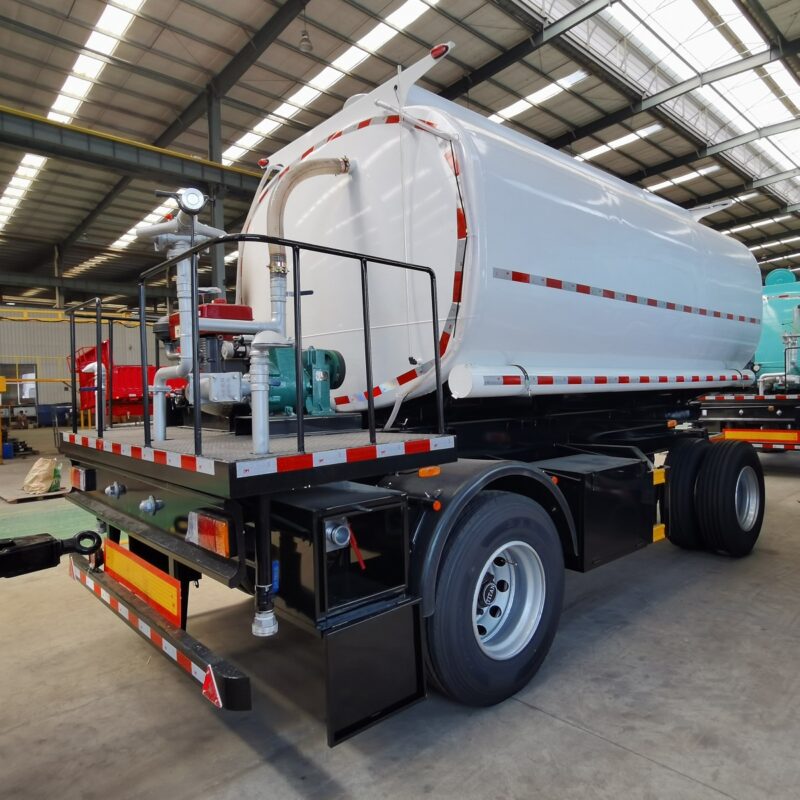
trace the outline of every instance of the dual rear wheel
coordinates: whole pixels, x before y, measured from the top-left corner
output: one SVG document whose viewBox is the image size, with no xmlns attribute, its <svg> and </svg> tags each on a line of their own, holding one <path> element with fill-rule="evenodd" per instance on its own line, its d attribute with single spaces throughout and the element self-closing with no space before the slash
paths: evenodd
<svg viewBox="0 0 800 800">
<path fill-rule="evenodd" d="M 680 442 L 669 453 L 666 464 L 669 468 L 664 516 L 668 538 L 677 546 L 687 549 L 704 549 L 737 557 L 747 555 L 753 548 L 759 536 L 764 514 L 764 478 L 758 454 L 750 444 L 740 441 L 726 441 L 711 443 L 700 439 Z"/>
</svg>

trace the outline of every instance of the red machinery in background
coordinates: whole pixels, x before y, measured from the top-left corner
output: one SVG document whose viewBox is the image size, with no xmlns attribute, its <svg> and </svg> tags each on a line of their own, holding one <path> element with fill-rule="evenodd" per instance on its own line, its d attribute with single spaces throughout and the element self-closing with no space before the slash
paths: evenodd
<svg viewBox="0 0 800 800">
<path fill-rule="evenodd" d="M 102 365 L 105 378 L 104 404 L 109 418 L 115 421 L 130 421 L 143 417 L 143 396 L 141 364 L 117 365 L 109 361 L 109 341 L 105 339 L 102 343 Z M 81 411 L 95 412 L 96 402 L 97 346 L 88 346 L 76 350 L 75 369 L 79 390 L 79 406 Z M 173 392 L 183 391 L 187 384 L 185 379 L 175 379 L 167 382 Z M 157 367 L 148 365 L 148 384 L 152 386 Z M 72 369 L 71 358 L 67 357 L 68 368 Z"/>
</svg>

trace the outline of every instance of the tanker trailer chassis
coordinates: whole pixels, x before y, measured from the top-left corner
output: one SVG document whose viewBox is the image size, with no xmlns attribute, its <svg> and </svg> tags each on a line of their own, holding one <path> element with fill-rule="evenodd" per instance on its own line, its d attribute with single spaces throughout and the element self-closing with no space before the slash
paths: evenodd
<svg viewBox="0 0 800 800">
<path fill-rule="evenodd" d="M 327 413 L 336 353 L 302 350 L 300 253 L 307 250 L 356 260 L 361 270 L 366 384 L 372 387 L 368 268 L 417 270 L 430 277 L 431 309 L 436 309 L 436 276 L 430 268 L 266 236 L 215 236 L 210 230 L 202 243 L 183 247 L 140 277 L 141 365 L 147 375 L 146 283 L 165 269 L 177 266 L 181 316 L 172 335 L 183 338 L 169 377 L 189 377 L 186 397 L 192 424 L 167 430 L 158 400 L 165 380 L 155 379 L 153 429 L 146 403 L 144 426 L 105 426 L 100 414 L 95 435 L 63 433 L 61 452 L 71 460 L 72 501 L 95 516 L 106 535 L 103 550 L 70 556 L 70 575 L 197 683 L 203 695 L 218 707 L 239 710 L 251 708 L 250 679 L 235 665 L 215 654 L 187 632 L 189 587 L 203 576 L 253 596 L 252 634 L 260 638 L 276 635 L 280 618 L 307 630 L 324 641 L 328 743 L 333 745 L 425 697 L 428 682 L 452 698 L 469 705 L 494 705 L 521 689 L 538 670 L 554 638 L 561 611 L 565 568 L 583 572 L 669 536 L 678 546 L 744 555 L 756 542 L 763 514 L 763 480 L 755 451 L 742 441 L 711 445 L 701 428 L 676 429 L 676 421 L 692 422 L 691 391 L 664 392 L 649 400 L 611 397 L 458 402 L 444 399 L 437 314 L 431 318 L 436 393 L 409 403 L 403 422 L 380 429 L 372 393 L 367 393 L 367 413 L 352 415 L 349 430 Z M 291 249 L 293 264 L 294 344 L 260 343 L 257 323 L 237 312 L 223 323 L 199 309 L 196 254 L 210 245 L 245 240 Z M 0 576 L 7 577 L 54 565 L 60 553 L 43 547 L 41 558 L 23 558 L 25 538 L 0 541 Z M 241 418 L 225 430 L 203 428 L 202 405 L 222 402 Z M 238 367 L 229 373 L 200 358 L 219 346 Z M 269 435 L 269 423 L 280 416 L 283 433 Z M 657 467 L 654 454 L 668 452 L 666 466 Z M 280 410 L 270 409 L 270 388 L 279 398 Z"/>
</svg>

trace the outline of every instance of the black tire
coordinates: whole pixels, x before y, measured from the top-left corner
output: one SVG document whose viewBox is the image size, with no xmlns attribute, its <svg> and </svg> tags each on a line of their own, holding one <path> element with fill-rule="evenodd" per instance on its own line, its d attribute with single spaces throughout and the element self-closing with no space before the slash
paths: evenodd
<svg viewBox="0 0 800 800">
<path fill-rule="evenodd" d="M 538 670 L 551 646 L 560 618 L 565 580 L 562 547 L 554 523 L 541 506 L 528 498 L 505 492 L 487 491 L 479 494 L 467 507 L 454 528 L 440 566 L 436 591 L 436 611 L 427 623 L 427 654 L 435 685 L 452 699 L 468 705 L 486 706 L 498 703 L 522 689 Z M 506 544 L 526 554 L 526 564 L 538 562 L 535 574 L 543 576 L 543 583 L 527 581 L 516 585 L 497 630 L 507 625 L 507 634 L 534 617 L 521 611 L 533 607 L 541 611 L 538 624 L 527 639 L 528 632 L 513 640 L 507 657 L 500 659 L 488 655 L 479 643 L 475 599 L 478 584 L 488 573 L 483 572 L 488 560 Z M 534 583 L 544 588 L 535 590 L 538 600 L 529 606 L 512 600 L 523 597 L 523 588 Z M 510 581 L 524 579 L 525 569 L 509 559 L 503 568 L 514 571 Z M 521 650 L 513 654 L 513 642 L 517 642 Z M 498 580 L 496 592 L 500 592 L 503 581 Z M 494 605 L 483 610 L 494 611 Z"/>
<path fill-rule="evenodd" d="M 703 545 L 695 509 L 695 488 L 698 475 L 703 462 L 711 446 L 707 439 L 686 439 L 678 441 L 668 454 L 665 465 L 668 467 L 663 518 L 666 528 L 666 536 L 675 545 L 681 548 L 692 550 L 701 549 Z"/>
<path fill-rule="evenodd" d="M 751 552 L 758 538 L 763 520 L 765 500 L 764 479 L 760 460 L 755 450 L 749 443 L 741 441 L 722 441 L 713 443 L 701 468 L 696 487 L 696 509 L 702 537 L 707 548 L 713 551 L 723 552 L 735 557 L 741 557 Z"/>
</svg>

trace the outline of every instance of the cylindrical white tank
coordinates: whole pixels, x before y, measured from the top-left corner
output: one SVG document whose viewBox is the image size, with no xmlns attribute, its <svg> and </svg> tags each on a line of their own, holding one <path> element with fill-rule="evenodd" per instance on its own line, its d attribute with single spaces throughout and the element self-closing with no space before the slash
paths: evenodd
<svg viewBox="0 0 800 800">
<path fill-rule="evenodd" d="M 287 238 L 431 266 L 436 270 L 443 374 L 456 398 L 708 387 L 749 383 L 753 376 L 745 370 L 759 339 L 761 292 L 759 269 L 746 246 L 697 222 L 683 209 L 417 87 L 400 87 L 395 78 L 273 155 L 270 162 L 281 170 L 259 188 L 244 231 L 266 234 L 266 213 L 274 187 L 293 166 L 308 158 L 348 157 L 350 174 L 318 176 L 301 184 L 286 202 L 284 225 Z M 369 270 L 375 405 L 390 405 L 400 396 L 418 396 L 434 390 L 429 286 L 425 277 L 374 264 Z M 366 406 L 359 264 L 305 252 L 301 257 L 303 300 L 303 344 L 341 350 L 347 362 L 347 378 L 334 399 L 340 411 Z M 253 306 L 255 319 L 270 317 L 267 246 L 245 243 L 240 252 L 238 299 Z"/>
</svg>

